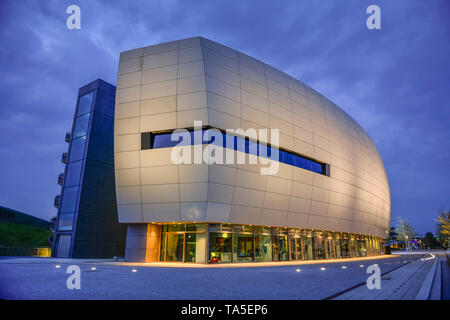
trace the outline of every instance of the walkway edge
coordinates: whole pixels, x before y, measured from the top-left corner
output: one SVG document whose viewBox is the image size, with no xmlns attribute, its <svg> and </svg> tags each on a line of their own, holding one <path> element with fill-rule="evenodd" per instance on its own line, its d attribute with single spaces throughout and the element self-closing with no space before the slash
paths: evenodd
<svg viewBox="0 0 450 320">
<path fill-rule="evenodd" d="M 336 293 L 332 295 L 322 299 L 323 300 L 331 300 L 346 293 L 359 287 L 366 284 L 366 281 L 359 283 L 351 287 Z M 393 271 L 403 267 L 412 262 L 417 260 L 419 259 L 415 259 L 407 262 L 408 263 L 402 264 L 388 271 L 381 274 L 381 277 L 386 275 Z"/>
<path fill-rule="evenodd" d="M 439 261 L 439 257 L 435 256 L 433 264 L 427 275 L 418 292 L 415 298 L 415 300 L 428 300 L 430 296 L 433 282 L 435 275 L 437 267 Z"/>
</svg>

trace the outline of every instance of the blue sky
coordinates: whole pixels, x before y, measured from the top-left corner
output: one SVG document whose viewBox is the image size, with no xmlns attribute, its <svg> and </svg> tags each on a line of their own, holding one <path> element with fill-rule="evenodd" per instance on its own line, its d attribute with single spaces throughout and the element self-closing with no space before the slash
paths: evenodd
<svg viewBox="0 0 450 320">
<path fill-rule="evenodd" d="M 3 1 L 0 5 L 0 95 L 0 204 L 47 219 L 57 214 L 52 205 L 54 196 L 59 193 L 56 175 L 64 170 L 59 158 L 68 147 L 64 140 L 65 132 L 70 130 L 78 88 L 99 77 L 115 85 L 119 53 L 126 50 L 176 39 L 200 35 L 253 56 L 290 74 L 323 94 L 350 114 L 371 136 L 378 148 L 385 163 L 391 190 L 393 224 L 399 215 L 410 221 L 419 233 L 435 230 L 435 217 L 440 208 L 450 209 L 450 104 L 448 94 L 450 90 L 450 2 L 446 0 L 423 1 L 415 0 L 381 1 L 371 0 L 319 1 L 173 1 Z M 77 3 L 81 9 L 81 30 L 67 30 L 66 25 L 66 6 Z M 367 8 L 372 3 L 381 7 L 381 30 L 368 30 L 365 25 Z"/>
</svg>

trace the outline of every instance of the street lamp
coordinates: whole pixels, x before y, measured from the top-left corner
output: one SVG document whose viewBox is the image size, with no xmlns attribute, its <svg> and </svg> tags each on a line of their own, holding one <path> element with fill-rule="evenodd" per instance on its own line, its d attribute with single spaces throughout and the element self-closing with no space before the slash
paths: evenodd
<svg viewBox="0 0 450 320">
<path fill-rule="evenodd" d="M 408 237 L 406 234 L 405 238 L 405 242 L 406 252 L 410 251 L 407 249 L 409 249 L 408 246 Z"/>
</svg>

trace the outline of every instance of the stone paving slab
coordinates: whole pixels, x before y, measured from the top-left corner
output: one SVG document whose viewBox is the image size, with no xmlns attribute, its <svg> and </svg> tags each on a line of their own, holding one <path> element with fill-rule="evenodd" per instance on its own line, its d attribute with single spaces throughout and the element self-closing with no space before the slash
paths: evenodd
<svg viewBox="0 0 450 320">
<path fill-rule="evenodd" d="M 432 287 L 429 298 L 429 300 L 440 300 L 442 297 L 442 293 L 443 289 L 442 284 L 442 274 L 443 264 L 445 261 L 445 255 L 440 255 L 442 256 L 438 256 L 438 263 L 434 277 Z"/>
<path fill-rule="evenodd" d="M 67 260 L 4 259 L 0 264 L 0 298 L 7 299 L 165 299 L 171 300 L 184 299 L 204 300 L 213 299 L 248 299 L 261 300 L 272 299 L 276 300 L 283 299 L 293 300 L 302 299 L 323 299 L 345 289 L 366 281 L 368 276 L 366 269 L 368 265 L 378 263 L 383 273 L 404 264 L 404 261 L 415 260 L 421 256 L 413 255 L 409 256 L 392 256 L 388 258 L 370 258 L 363 260 L 341 261 L 319 261 L 315 264 L 267 266 L 254 266 L 250 268 L 204 268 L 156 267 L 136 266 L 120 263 L 113 263 L 105 261 Z M 81 290 L 68 290 L 65 282 L 69 276 L 66 272 L 67 266 L 77 263 L 81 270 Z M 90 269 L 96 267 L 95 271 Z"/>
<path fill-rule="evenodd" d="M 369 290 L 365 284 L 336 297 L 337 300 L 414 300 L 434 262 L 434 259 L 424 260 L 417 259 L 408 263 L 401 267 L 381 277 L 381 289 L 375 289 Z"/>
</svg>

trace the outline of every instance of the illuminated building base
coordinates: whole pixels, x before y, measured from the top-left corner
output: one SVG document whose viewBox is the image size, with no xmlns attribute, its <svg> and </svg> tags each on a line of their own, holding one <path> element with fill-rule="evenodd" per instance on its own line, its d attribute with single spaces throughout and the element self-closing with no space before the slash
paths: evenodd
<svg viewBox="0 0 450 320">
<path fill-rule="evenodd" d="M 333 259 L 374 256 L 379 255 L 381 248 L 380 244 L 383 240 L 373 236 L 326 231 L 243 225 L 195 223 L 179 223 L 165 224 L 154 223 L 150 224 L 130 224 L 128 228 L 126 256 L 126 261 L 155 262 L 222 263 L 257 262 Z"/>
</svg>

